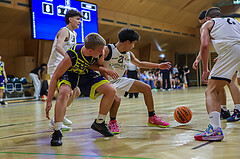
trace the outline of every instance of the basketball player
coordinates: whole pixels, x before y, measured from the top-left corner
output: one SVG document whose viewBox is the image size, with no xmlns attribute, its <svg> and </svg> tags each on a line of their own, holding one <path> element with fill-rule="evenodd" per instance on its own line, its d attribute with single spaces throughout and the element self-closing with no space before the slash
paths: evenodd
<svg viewBox="0 0 240 159">
<path fill-rule="evenodd" d="M 79 26 L 81 22 L 82 14 L 78 11 L 74 10 L 70 10 L 66 13 L 65 18 L 65 23 L 67 24 L 66 27 L 61 28 L 58 32 L 53 43 L 52 50 L 48 63 L 48 74 L 49 74 L 51 78 L 58 65 L 64 57 L 65 54 L 67 50 L 71 47 L 76 44 L 76 38 L 77 34 L 74 30 L 79 28 Z M 68 99 L 70 99 L 68 103 L 70 104 L 76 98 L 80 95 L 80 93 L 79 88 L 75 88 L 71 93 L 71 97 Z M 63 122 L 65 124 L 67 124 L 62 126 L 62 130 L 71 130 L 69 129 L 71 128 L 65 125 L 70 125 L 73 123 L 69 120 L 65 116 Z M 49 124 L 50 128 L 54 129 L 54 119 L 52 119 Z"/>
<path fill-rule="evenodd" d="M 137 80 L 129 78 L 122 77 L 130 61 L 138 67 L 143 68 L 147 68 L 170 69 L 171 66 L 169 62 L 160 64 L 158 64 L 147 62 L 142 62 L 138 60 L 130 50 L 134 48 L 135 43 L 140 40 L 140 36 L 135 30 L 128 28 L 123 28 L 118 34 L 119 41 L 115 44 L 108 44 L 104 49 L 104 53 L 100 60 L 104 61 L 106 68 L 116 71 L 120 77 L 116 80 L 109 78 L 110 82 L 114 85 L 117 90 L 123 93 L 127 91 L 127 92 L 131 93 L 138 92 L 143 93 L 146 106 L 148 110 L 148 125 L 153 126 L 165 128 L 170 126 L 170 124 L 164 121 L 158 117 L 155 113 L 154 104 L 151 89 L 149 85 Z M 120 102 L 115 104 L 111 107 L 110 114 L 110 120 L 109 125 L 110 131 L 114 133 L 118 133 L 119 131 L 117 123 L 116 118 L 117 113 Z"/>
<path fill-rule="evenodd" d="M 0 56 L 0 105 L 3 105 L 4 106 L 8 104 L 9 103 L 4 102 L 3 99 L 4 84 L 4 82 L 7 83 L 7 78 L 5 70 L 4 63 L 2 60 L 2 56 Z"/>
<path fill-rule="evenodd" d="M 221 91 L 219 95 L 221 96 L 221 113 L 220 118 L 223 119 L 227 119 L 228 122 L 238 121 L 239 120 L 235 114 L 234 113 L 231 117 L 229 110 L 227 110 L 226 99 L 227 99 L 226 94 L 224 91 Z M 227 85 L 231 93 L 232 98 L 234 102 L 235 108 L 236 110 L 240 103 L 240 99 L 238 97 L 240 93 L 240 92 L 237 85 L 235 81 L 236 77 L 236 73 L 232 78 L 232 81 L 229 83 Z M 199 18 L 199 22 L 203 24 L 203 23 L 207 22 L 206 21 L 205 17 L 206 11 L 202 11 L 200 14 Z M 200 53 L 199 54 L 196 59 L 194 63 L 193 62 L 193 67 L 196 71 L 199 61 L 201 60 Z M 218 58 L 218 57 L 214 59 L 214 62 L 216 62 Z"/>
<path fill-rule="evenodd" d="M 202 76 L 203 82 L 208 84 L 207 89 L 205 93 L 206 99 L 206 106 L 209 117 L 210 124 L 209 124 L 207 129 L 202 133 L 197 134 L 193 137 L 197 140 L 214 141 L 218 141 L 223 140 L 224 136 L 221 128 L 220 117 L 221 106 L 219 92 L 224 91 L 224 86 L 231 82 L 231 80 L 235 72 L 240 69 L 240 23 L 236 20 L 232 18 L 221 18 L 221 11 L 218 7 L 214 7 L 209 9 L 206 13 L 206 18 L 207 22 L 202 26 L 200 30 L 201 38 L 200 55 L 202 59 L 203 68 L 203 72 Z M 219 57 L 216 63 L 213 67 L 210 74 L 208 67 L 209 51 L 209 47 L 210 39 Z M 209 74 L 209 79 L 207 79 Z"/>
<path fill-rule="evenodd" d="M 49 120 L 49 112 L 52 106 L 51 102 L 53 97 L 56 85 L 58 87 L 59 95 L 56 102 L 55 107 L 55 124 L 54 131 L 51 142 L 51 146 L 59 146 L 63 144 L 61 140 L 62 136 L 61 129 L 63 120 L 66 110 L 68 100 L 70 96 L 71 89 L 73 89 L 78 86 L 79 76 L 82 75 L 87 76 L 87 83 L 85 80 L 84 90 L 88 93 L 90 97 L 94 99 L 101 94 L 103 95 L 100 105 L 99 115 L 92 125 L 91 128 L 107 137 L 114 136 L 108 129 L 105 123 L 106 114 L 107 114 L 113 104 L 114 99 L 116 94 L 116 90 L 112 84 L 107 80 L 100 76 L 95 72 L 86 68 L 90 65 L 94 63 L 98 60 L 100 55 L 102 55 L 104 47 L 106 44 L 105 40 L 98 34 L 94 33 L 90 33 L 85 39 L 84 45 L 75 45 L 68 50 L 63 59 L 55 71 L 50 82 L 49 93 L 46 106 L 46 116 Z M 118 74 L 113 71 L 104 68 L 100 71 L 105 71 L 105 73 L 109 75 L 113 78 L 118 78 Z"/>
</svg>

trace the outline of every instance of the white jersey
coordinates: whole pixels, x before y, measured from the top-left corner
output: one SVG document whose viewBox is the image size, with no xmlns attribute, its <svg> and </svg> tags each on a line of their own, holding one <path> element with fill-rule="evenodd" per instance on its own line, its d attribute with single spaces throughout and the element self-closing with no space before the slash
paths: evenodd
<svg viewBox="0 0 240 159">
<path fill-rule="evenodd" d="M 57 67 L 64 57 L 63 55 L 56 50 L 57 38 L 57 36 L 56 36 L 53 44 L 51 53 L 48 63 L 48 74 L 50 74 L 51 78 L 53 74 Z M 69 33 L 69 39 L 68 41 L 64 41 L 63 43 L 63 47 L 66 52 L 70 47 L 71 47 L 76 44 L 76 33 L 74 30 L 73 32 L 66 27 L 61 28 L 64 29 L 62 28 L 66 29 Z"/>
<path fill-rule="evenodd" d="M 221 80 L 225 80 L 229 82 L 231 81 L 232 77 L 236 72 L 236 71 L 240 69 L 240 24 L 236 19 L 232 18 L 213 18 L 214 24 L 210 33 L 211 38 L 213 45 L 215 49 L 218 54 L 218 59 L 214 66 L 213 67 L 209 76 L 209 79 Z"/>
<path fill-rule="evenodd" d="M 227 49 L 233 45 L 238 44 L 239 46 L 240 42 L 240 24 L 236 19 L 232 18 L 213 18 L 214 24 L 210 32 L 211 38 L 212 43 L 217 53 L 220 54 Z"/>
<path fill-rule="evenodd" d="M 122 77 L 128 65 L 131 60 L 131 54 L 130 52 L 120 53 L 114 44 L 108 44 L 109 52 L 108 56 L 105 58 L 105 62 L 106 68 L 116 71 L 118 73 L 119 77 Z M 110 80 L 113 78 L 109 77 Z"/>
</svg>

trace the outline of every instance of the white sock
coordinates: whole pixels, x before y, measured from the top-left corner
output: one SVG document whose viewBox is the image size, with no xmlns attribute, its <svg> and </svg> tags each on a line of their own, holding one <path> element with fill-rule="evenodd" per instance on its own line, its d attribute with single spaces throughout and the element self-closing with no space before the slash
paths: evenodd
<svg viewBox="0 0 240 159">
<path fill-rule="evenodd" d="M 240 110 L 240 104 L 235 104 L 235 109 L 236 109 Z"/>
<path fill-rule="evenodd" d="M 58 122 L 54 124 L 54 130 L 61 130 L 63 122 Z"/>
<path fill-rule="evenodd" d="M 0 98 L 0 102 L 4 101 L 2 100 L 4 99 Z"/>
<path fill-rule="evenodd" d="M 100 124 L 104 122 L 106 118 L 106 115 L 100 114 L 99 113 L 97 118 L 96 123 Z"/>
<path fill-rule="evenodd" d="M 227 106 L 225 105 L 221 105 L 221 108 L 225 111 L 227 111 Z"/>
<path fill-rule="evenodd" d="M 211 111 L 213 112 L 209 113 L 209 119 L 210 123 L 213 127 L 213 130 L 217 129 L 219 126 L 221 129 L 220 115 L 220 113 L 216 111 Z"/>
</svg>

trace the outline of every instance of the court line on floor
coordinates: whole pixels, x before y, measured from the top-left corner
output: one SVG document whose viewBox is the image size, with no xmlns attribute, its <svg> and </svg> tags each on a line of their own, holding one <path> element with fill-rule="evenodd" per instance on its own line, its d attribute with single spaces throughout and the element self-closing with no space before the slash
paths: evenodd
<svg viewBox="0 0 240 159">
<path fill-rule="evenodd" d="M 207 145 L 213 142 L 209 141 L 207 142 L 202 144 L 198 146 L 192 148 L 192 150 L 195 150 L 202 147 Z"/>
<path fill-rule="evenodd" d="M 106 156 L 90 155 L 84 155 L 68 154 L 60 154 L 44 153 L 32 153 L 16 152 L 0 152 L 2 154 L 15 154 L 22 155 L 20 154 L 25 155 L 38 155 L 53 156 L 71 156 L 86 157 L 93 157 L 97 158 L 95 157 L 103 158 L 101 157 L 110 158 L 117 158 L 132 159 L 153 159 L 155 158 L 150 158 L 134 157 L 129 157 L 113 156 Z"/>
</svg>

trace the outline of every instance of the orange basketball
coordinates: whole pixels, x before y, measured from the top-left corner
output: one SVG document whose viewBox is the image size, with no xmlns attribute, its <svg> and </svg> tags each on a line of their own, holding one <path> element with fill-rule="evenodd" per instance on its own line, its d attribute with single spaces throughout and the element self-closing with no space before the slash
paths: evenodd
<svg viewBox="0 0 240 159">
<path fill-rule="evenodd" d="M 182 123 L 187 123 L 191 120 L 192 116 L 192 112 L 191 111 L 188 107 L 184 106 L 180 106 L 176 108 L 174 112 L 174 117 L 177 122 Z"/>
<path fill-rule="evenodd" d="M 45 95 L 44 94 L 41 98 L 42 101 L 46 101 L 47 100 L 47 96 Z"/>
</svg>

